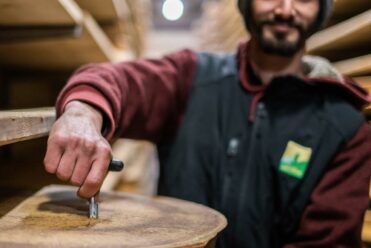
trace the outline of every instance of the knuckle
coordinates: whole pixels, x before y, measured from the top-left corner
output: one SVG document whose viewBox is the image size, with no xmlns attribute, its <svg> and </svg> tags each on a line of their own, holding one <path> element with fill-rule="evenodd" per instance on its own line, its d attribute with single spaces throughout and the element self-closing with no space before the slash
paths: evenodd
<svg viewBox="0 0 371 248">
<path fill-rule="evenodd" d="M 110 155 L 112 151 L 111 152 L 111 148 L 108 144 L 102 143 L 98 145 L 98 148 L 100 152 L 106 155 Z"/>
<path fill-rule="evenodd" d="M 45 170 L 49 173 L 54 174 L 56 171 L 56 166 L 49 160 L 51 159 L 45 158 L 44 157 L 44 162 L 43 160 Z"/>
<path fill-rule="evenodd" d="M 84 150 L 88 152 L 92 152 L 95 151 L 96 147 L 96 142 L 95 142 L 91 140 L 85 140 L 84 143 Z"/>
<path fill-rule="evenodd" d="M 48 143 L 49 145 L 53 143 L 59 145 L 64 146 L 62 145 L 68 144 L 68 136 L 65 135 L 60 133 L 54 133 L 53 135 L 49 136 Z"/>
<path fill-rule="evenodd" d="M 97 178 L 89 178 L 91 179 L 87 179 L 85 183 L 85 184 L 88 188 L 95 189 L 99 188 L 99 187 L 101 183 L 101 181 Z"/>
<path fill-rule="evenodd" d="M 77 177 L 73 177 L 70 179 L 70 183 L 75 186 L 81 186 L 82 184 L 82 179 Z"/>
<path fill-rule="evenodd" d="M 53 174 L 55 173 L 55 167 L 50 164 L 45 164 L 44 162 L 44 165 L 45 169 L 48 173 Z"/>
<path fill-rule="evenodd" d="M 59 179 L 63 181 L 68 181 L 70 178 L 70 173 L 68 171 L 62 170 L 58 170 L 56 174 Z"/>
<path fill-rule="evenodd" d="M 79 197 L 87 199 L 88 198 L 92 197 L 93 195 L 94 194 L 90 194 L 82 189 L 78 191 L 77 194 Z"/>
<path fill-rule="evenodd" d="M 82 142 L 83 142 L 81 137 L 76 135 L 70 135 L 68 138 L 68 142 L 69 146 L 73 147 L 75 148 L 80 146 Z"/>
</svg>

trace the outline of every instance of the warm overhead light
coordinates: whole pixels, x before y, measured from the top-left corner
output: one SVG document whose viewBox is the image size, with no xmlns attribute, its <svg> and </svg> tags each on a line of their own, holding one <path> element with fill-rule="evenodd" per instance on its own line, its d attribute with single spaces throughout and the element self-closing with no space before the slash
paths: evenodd
<svg viewBox="0 0 371 248">
<path fill-rule="evenodd" d="M 170 21 L 175 21 L 181 18 L 184 12 L 184 3 L 181 1 L 183 0 L 165 0 L 162 7 L 162 13 L 165 18 Z"/>
</svg>

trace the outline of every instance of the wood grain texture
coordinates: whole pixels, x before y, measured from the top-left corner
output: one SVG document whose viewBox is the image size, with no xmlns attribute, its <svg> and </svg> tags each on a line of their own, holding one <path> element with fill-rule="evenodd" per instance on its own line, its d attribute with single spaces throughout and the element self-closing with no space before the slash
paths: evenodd
<svg viewBox="0 0 371 248">
<path fill-rule="evenodd" d="M 18 42 L 0 43 L 0 65 L 6 67 L 10 67 L 26 69 L 59 70 L 72 70 L 84 64 L 91 63 L 96 63 L 131 59 L 131 55 L 129 52 L 117 49 L 110 41 L 102 30 L 90 15 L 86 13 L 83 20 L 82 27 L 82 35 L 78 37 L 71 36 L 29 41 L 25 42 Z"/>
<path fill-rule="evenodd" d="M 86 201 L 76 197 L 76 188 L 68 186 L 50 186 L 44 188 L 35 195 L 26 200 L 0 220 L 0 246 L 13 247 L 139 247 L 154 247 L 158 248 L 173 247 L 206 247 L 226 225 L 226 219 L 216 211 L 198 204 L 163 197 L 151 198 L 135 195 L 120 193 L 100 193 L 100 219 L 94 220 L 87 218 L 88 205 Z"/>
<path fill-rule="evenodd" d="M 37 108 L 35 109 L 12 110 L 10 111 L 0 111 L 0 146 L 3 145 L 44 136 L 48 134 L 55 120 L 55 113 L 54 108 Z"/>
<path fill-rule="evenodd" d="M 74 26 L 82 21 L 82 12 L 73 0 L 0 0 L 0 25 L 5 26 Z"/>
<path fill-rule="evenodd" d="M 371 39 L 371 9 L 340 23 L 328 28 L 321 31 L 315 34 L 308 40 L 307 45 L 308 52 L 312 54 L 326 56 L 331 58 L 333 56 L 341 56 L 338 54 L 334 53 L 334 51 L 339 51 L 338 53 L 346 54 L 348 49 L 354 50 L 354 47 L 358 49 L 365 45 L 369 50 L 369 46 Z"/>
</svg>

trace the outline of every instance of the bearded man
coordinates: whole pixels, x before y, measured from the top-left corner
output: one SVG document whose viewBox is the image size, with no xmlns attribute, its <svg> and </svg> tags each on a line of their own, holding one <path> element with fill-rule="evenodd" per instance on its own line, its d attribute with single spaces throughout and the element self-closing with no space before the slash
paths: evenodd
<svg viewBox="0 0 371 248">
<path fill-rule="evenodd" d="M 157 145 L 161 165 L 158 194 L 185 199 L 209 206 L 221 212 L 227 217 L 229 224 L 218 240 L 217 247 L 285 248 L 304 247 L 361 247 L 360 235 L 363 217 L 369 201 L 368 190 L 371 168 L 371 129 L 360 112 L 361 107 L 370 102 L 370 96 L 352 81 L 343 77 L 323 58 L 304 56 L 306 39 L 323 25 L 330 14 L 333 0 L 242 0 L 238 3 L 247 28 L 251 34 L 251 40 L 240 45 L 235 54 L 210 54 L 185 50 L 168 55 L 161 59 L 87 65 L 76 71 L 60 94 L 57 103 L 58 119 L 51 131 L 45 161 L 46 170 L 79 187 L 78 195 L 87 199 L 97 193 L 105 177 L 111 154 L 108 140 L 114 136 L 150 140 Z"/>
</svg>

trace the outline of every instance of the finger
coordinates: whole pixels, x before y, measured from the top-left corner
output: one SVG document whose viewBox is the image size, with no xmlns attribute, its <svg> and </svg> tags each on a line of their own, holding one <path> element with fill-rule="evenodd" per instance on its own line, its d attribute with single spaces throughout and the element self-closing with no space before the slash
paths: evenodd
<svg viewBox="0 0 371 248">
<path fill-rule="evenodd" d="M 78 193 L 79 196 L 84 198 L 88 198 L 94 196 L 99 190 L 102 184 L 107 173 L 108 168 L 110 160 L 111 160 L 111 155 L 109 154 L 104 154 L 100 153 L 96 155 L 100 155 L 93 163 L 91 168 L 85 180 L 79 190 Z"/>
<path fill-rule="evenodd" d="M 80 154 L 77 159 L 75 167 L 73 171 L 73 173 L 70 179 L 70 181 L 72 185 L 80 187 L 86 179 L 87 176 L 92 166 L 91 156 L 84 154 Z"/>
<path fill-rule="evenodd" d="M 62 156 L 63 154 L 64 149 L 61 147 L 59 143 L 55 141 L 56 140 L 51 137 L 48 140 L 47 149 L 46 154 L 44 158 L 44 166 L 46 171 L 52 174 L 55 174 L 56 172 Z"/>
<path fill-rule="evenodd" d="M 69 149 L 67 149 L 63 154 L 58 166 L 56 173 L 57 177 L 61 180 L 63 181 L 67 181 L 70 180 L 71 177 L 76 163 L 77 157 L 77 156 L 73 150 Z"/>
</svg>

